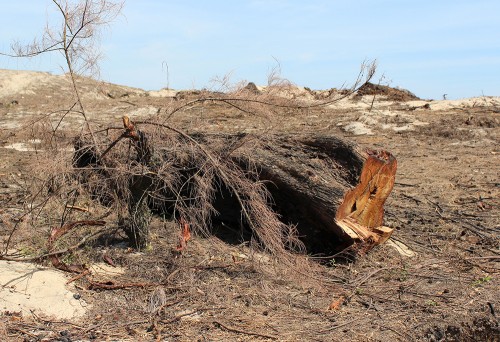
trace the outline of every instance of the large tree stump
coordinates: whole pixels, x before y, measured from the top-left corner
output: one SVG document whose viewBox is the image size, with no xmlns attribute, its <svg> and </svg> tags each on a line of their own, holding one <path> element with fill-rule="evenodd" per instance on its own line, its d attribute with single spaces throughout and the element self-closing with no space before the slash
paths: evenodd
<svg viewBox="0 0 500 342">
<path fill-rule="evenodd" d="M 139 130 L 125 116 L 124 121 L 125 131 L 120 138 L 129 138 L 136 150 L 134 163 L 142 165 L 142 176 L 135 171 L 128 185 L 130 191 L 128 208 L 133 226 L 126 232 L 139 249 L 147 242 L 149 218 L 145 204 L 168 211 L 176 205 L 168 205 L 183 196 L 187 198 L 194 192 L 186 190 L 196 177 L 206 171 L 206 163 L 211 163 L 215 169 L 218 163 L 230 163 L 240 170 L 241 177 L 248 175 L 256 182 L 263 182 L 272 198 L 267 203 L 279 216 L 279 220 L 286 225 L 296 226 L 301 239 L 309 252 L 325 254 L 334 253 L 354 243 L 362 244 L 364 251 L 385 241 L 393 230 L 383 226 L 383 205 L 393 187 L 397 165 L 395 158 L 388 152 L 363 151 L 351 143 L 333 136 L 290 134 L 256 136 L 247 134 L 212 134 L 200 132 L 188 135 L 175 129 L 169 132 L 170 138 L 166 136 L 152 138 L 147 131 Z M 217 220 L 227 225 L 239 225 L 252 230 L 251 217 L 242 207 L 245 195 L 237 194 L 235 187 L 227 184 L 227 175 L 221 172 L 217 181 L 218 189 L 211 204 Z M 76 144 L 78 148 L 75 154 L 76 166 L 86 168 L 85 161 L 93 161 L 96 165 L 103 162 L 105 154 L 118 143 L 115 139 L 101 157 L 96 156 L 93 148 L 82 148 L 85 144 L 80 141 Z M 177 172 L 182 182 L 174 184 L 158 184 L 154 174 L 168 164 L 172 172 Z M 192 162 L 197 150 L 201 150 L 207 157 L 206 162 Z M 131 163 L 130 157 L 122 158 L 127 160 L 113 160 L 114 165 L 121 163 Z M 146 197 L 154 192 L 155 201 L 146 202 Z M 112 175 L 104 174 L 104 178 L 114 179 Z M 177 136 L 176 140 L 171 139 L 172 134 Z M 157 189 L 163 189 L 159 197 Z M 181 217 L 189 222 L 190 217 Z"/>
<path fill-rule="evenodd" d="M 259 179 L 265 181 L 274 201 L 275 208 L 286 222 L 297 225 L 298 230 L 309 251 L 317 253 L 335 252 L 353 243 L 362 243 L 364 251 L 387 240 L 392 232 L 391 228 L 383 226 L 384 203 L 393 188 L 397 166 L 396 160 L 389 152 L 362 151 L 353 144 L 333 136 L 322 136 L 310 135 L 286 135 L 261 137 L 258 144 L 245 144 L 232 155 L 244 169 L 254 164 L 259 171 Z"/>
</svg>

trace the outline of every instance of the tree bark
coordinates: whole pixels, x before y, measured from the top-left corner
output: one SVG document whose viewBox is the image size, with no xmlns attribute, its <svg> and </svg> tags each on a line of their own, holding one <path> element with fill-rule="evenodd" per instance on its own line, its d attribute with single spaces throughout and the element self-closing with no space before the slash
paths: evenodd
<svg viewBox="0 0 500 342">
<path fill-rule="evenodd" d="M 388 151 L 363 151 L 354 144 L 333 136 L 309 135 L 285 135 L 260 137 L 258 144 L 244 144 L 232 154 L 232 158 L 243 168 L 256 167 L 259 172 L 259 180 L 266 182 L 266 186 L 272 196 L 275 210 L 280 214 L 282 220 L 295 225 L 309 252 L 316 253 L 334 253 L 354 243 L 361 243 L 365 251 L 389 238 L 393 230 L 383 226 L 383 206 L 393 187 L 397 165 L 395 158 Z"/>
</svg>

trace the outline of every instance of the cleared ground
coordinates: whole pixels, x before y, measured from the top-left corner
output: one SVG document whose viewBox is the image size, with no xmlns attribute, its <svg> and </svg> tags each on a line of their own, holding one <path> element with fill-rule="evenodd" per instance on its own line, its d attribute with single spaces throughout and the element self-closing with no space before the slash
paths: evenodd
<svg viewBox="0 0 500 342">
<path fill-rule="evenodd" d="M 125 272 L 96 274 L 94 279 L 135 286 L 112 290 L 92 289 L 82 278 L 71 284 L 87 310 L 83 317 L 56 319 L 40 312 L 4 311 L 0 319 L 0 334 L 11 340 L 61 339 L 205 341 L 217 340 L 234 341 L 274 340 L 291 341 L 421 341 L 498 341 L 500 303 L 499 278 L 499 171 L 500 97 L 481 97 L 457 101 L 392 101 L 384 95 L 353 96 L 327 105 L 304 109 L 277 110 L 271 115 L 263 116 L 214 101 L 196 102 L 164 120 L 169 124 L 187 131 L 226 132 L 245 132 L 257 134 L 307 132 L 336 135 L 353 141 L 366 148 L 385 149 L 393 153 L 399 162 L 396 185 L 386 205 L 386 225 L 396 228 L 392 243 L 383 245 L 354 261 L 340 254 L 333 260 L 321 255 L 310 256 L 317 266 L 311 266 L 310 273 L 294 274 L 265 254 L 250 250 L 246 244 L 228 244 L 216 238 L 193 237 L 183 254 L 175 252 L 179 228 L 173 223 L 154 218 L 152 248 L 140 253 L 128 249 L 121 233 L 112 234 L 75 251 L 71 257 L 88 263 L 102 262 L 104 255 Z M 59 120 L 73 102 L 67 79 L 46 74 L 0 70 L 0 233 L 11 254 L 15 252 L 25 257 L 38 255 L 48 236 L 50 226 L 58 222 L 47 220 L 47 225 L 34 225 L 22 218 L 29 198 L 29 184 L 34 177 L 43 177 L 32 164 L 40 164 L 43 137 L 36 138 L 37 132 L 47 132 L 33 122 L 51 124 L 68 143 L 82 125 L 82 115 L 70 112 L 58 127 Z M 121 115 L 127 115 L 133 120 L 168 113 L 179 104 L 201 95 L 191 92 L 152 92 L 83 80 L 81 86 L 84 102 L 91 121 L 104 127 L 121 125 Z M 292 87 L 273 96 L 312 103 L 322 94 Z M 402 251 L 393 246 L 400 242 L 410 250 Z M 91 211 L 81 215 L 93 219 Z"/>
</svg>

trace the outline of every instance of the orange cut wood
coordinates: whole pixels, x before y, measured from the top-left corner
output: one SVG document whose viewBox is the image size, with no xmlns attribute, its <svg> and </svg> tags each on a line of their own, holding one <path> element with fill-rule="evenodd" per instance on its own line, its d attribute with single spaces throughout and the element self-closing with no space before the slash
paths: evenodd
<svg viewBox="0 0 500 342">
<path fill-rule="evenodd" d="M 365 240 L 372 240 L 376 245 L 387 240 L 392 232 L 392 228 L 383 227 L 384 204 L 394 186 L 397 164 L 396 158 L 386 151 L 368 151 L 368 157 L 365 162 L 362 169 L 359 184 L 353 189 L 346 193 L 342 202 L 337 210 L 335 219 L 337 223 L 344 231 L 349 236 L 354 239 Z"/>
</svg>

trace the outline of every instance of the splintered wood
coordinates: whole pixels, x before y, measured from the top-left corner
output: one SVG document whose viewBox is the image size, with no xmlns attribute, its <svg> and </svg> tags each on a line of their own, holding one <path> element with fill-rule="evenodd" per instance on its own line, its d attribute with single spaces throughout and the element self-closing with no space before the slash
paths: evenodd
<svg viewBox="0 0 500 342">
<path fill-rule="evenodd" d="M 393 229 L 382 225 L 384 212 L 383 206 L 394 185 L 397 166 L 397 161 L 388 151 L 368 151 L 368 157 L 363 166 L 359 183 L 356 187 L 345 194 L 343 201 L 337 210 L 335 220 L 338 226 L 353 240 L 367 242 L 372 245 L 377 245 L 383 243 L 391 236 Z"/>
</svg>

